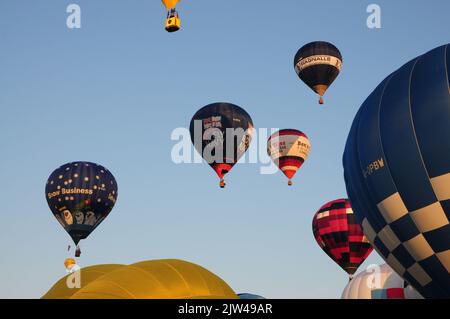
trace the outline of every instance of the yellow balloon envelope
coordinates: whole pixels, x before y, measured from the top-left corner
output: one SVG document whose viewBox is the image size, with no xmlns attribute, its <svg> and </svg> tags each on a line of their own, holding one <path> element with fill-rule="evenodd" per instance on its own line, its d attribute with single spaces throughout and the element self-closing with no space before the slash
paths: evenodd
<svg viewBox="0 0 450 319">
<path fill-rule="evenodd" d="M 71 266 L 76 264 L 76 260 L 72 258 L 67 258 L 66 260 L 65 258 L 64 265 L 67 268 Z"/>
<path fill-rule="evenodd" d="M 162 0 L 162 2 L 165 6 L 167 9 L 168 10 L 175 8 L 175 7 L 179 1 L 180 0 Z"/>
<path fill-rule="evenodd" d="M 69 275 L 59 280 L 42 298 L 47 299 L 238 299 L 236 293 L 220 278 L 205 268 L 189 262 L 173 259 L 138 262 L 130 265 L 119 265 L 109 264 L 92 266 L 80 269 L 81 288 L 68 288 L 66 282 Z"/>
</svg>

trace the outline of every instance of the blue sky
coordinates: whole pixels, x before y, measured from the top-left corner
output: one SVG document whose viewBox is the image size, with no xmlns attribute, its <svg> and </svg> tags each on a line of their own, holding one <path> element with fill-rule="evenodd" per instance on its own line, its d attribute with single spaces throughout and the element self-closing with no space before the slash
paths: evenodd
<svg viewBox="0 0 450 319">
<path fill-rule="evenodd" d="M 222 277 L 237 292 L 250 292 L 273 298 L 338 298 L 348 280 L 346 274 L 323 253 L 312 236 L 311 219 L 316 210 L 328 201 L 346 196 L 343 178 L 342 155 L 350 125 L 359 106 L 381 80 L 409 60 L 435 47 L 449 42 L 449 0 L 420 1 L 356 0 L 342 2 L 331 0 L 317 2 L 296 0 L 282 1 L 197 0 L 181 2 L 182 31 L 170 35 L 163 30 L 165 11 L 159 0 L 112 1 L 90 0 L 67 1 L 55 0 L 38 1 L 0 0 L 0 184 L 2 229 L 0 233 L 0 298 L 39 298 L 65 273 L 63 262 L 70 239 L 50 213 L 44 195 L 45 181 L 53 169 L 66 162 L 84 160 L 100 163 L 113 171 L 119 186 L 119 198 L 110 216 L 82 245 L 81 266 L 102 263 L 131 263 L 147 259 L 180 258 L 200 264 Z M 174 164 L 171 159 L 171 131 L 178 127 L 188 127 L 192 115 L 202 106 L 217 101 L 226 101 L 240 105 L 250 113 L 257 128 L 298 128 L 309 136 L 312 146 L 310 157 L 294 179 L 294 187 L 288 188 L 283 174 L 261 175 L 258 164 L 238 164 L 227 177 L 227 189 L 221 190 L 214 172 L 205 164 Z M 326 106 L 317 106 L 317 98 L 297 77 L 293 68 L 293 58 L 298 48 L 313 40 L 327 40 L 339 47 L 345 60 L 343 71 L 326 96 Z M 82 8 L 82 29 L 70 30 L 66 27 L 66 6 L 73 2 Z M 371 3 L 380 4 L 382 11 L 382 29 L 368 30 L 366 8 Z M 374 252 L 362 267 L 382 261 Z"/>
</svg>

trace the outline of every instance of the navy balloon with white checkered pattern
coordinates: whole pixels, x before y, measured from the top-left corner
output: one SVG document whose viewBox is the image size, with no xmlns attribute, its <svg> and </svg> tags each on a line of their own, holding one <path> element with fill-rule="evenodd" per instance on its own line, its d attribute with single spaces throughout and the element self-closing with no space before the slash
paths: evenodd
<svg viewBox="0 0 450 319">
<path fill-rule="evenodd" d="M 386 78 L 373 92 L 362 105 L 355 118 L 349 134 L 343 158 L 344 174 L 348 195 L 355 214 L 367 237 L 378 252 L 394 270 L 419 291 L 425 298 L 450 298 L 450 95 L 450 73 L 450 45 L 444 45 L 412 60 Z"/>
</svg>

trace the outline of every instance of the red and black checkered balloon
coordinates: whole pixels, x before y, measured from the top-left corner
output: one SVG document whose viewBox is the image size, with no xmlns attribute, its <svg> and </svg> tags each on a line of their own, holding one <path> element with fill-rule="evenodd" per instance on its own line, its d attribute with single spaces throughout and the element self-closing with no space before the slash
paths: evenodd
<svg viewBox="0 0 450 319">
<path fill-rule="evenodd" d="M 321 207 L 318 212 L 314 215 L 312 226 L 314 235 L 317 242 L 327 255 L 332 259 L 350 275 L 354 274 L 358 268 L 368 256 L 372 252 L 373 248 L 364 234 L 361 227 L 356 221 L 350 203 L 348 199 L 339 199 L 330 202 Z"/>
</svg>

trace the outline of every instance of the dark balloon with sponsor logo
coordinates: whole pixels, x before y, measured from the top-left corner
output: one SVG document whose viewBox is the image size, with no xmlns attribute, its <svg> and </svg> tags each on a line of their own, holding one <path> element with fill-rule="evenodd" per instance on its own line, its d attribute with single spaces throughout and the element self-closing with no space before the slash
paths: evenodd
<svg viewBox="0 0 450 319">
<path fill-rule="evenodd" d="M 337 47 L 330 43 L 321 41 L 312 42 L 299 49 L 294 59 L 294 67 L 297 74 L 302 81 L 315 92 L 320 96 L 319 103 L 322 104 L 324 103 L 323 97 L 326 91 L 338 76 L 342 68 L 342 56 Z"/>
<path fill-rule="evenodd" d="M 108 215 L 114 207 L 118 193 L 117 183 L 113 175 L 104 166 L 89 162 L 72 162 L 61 166 L 52 173 L 48 179 L 45 190 L 47 202 L 53 214 L 60 224 L 67 232 L 77 246 L 76 254 L 77 258 L 81 253 L 78 246 L 79 241 L 88 237 L 92 232 Z"/>
<path fill-rule="evenodd" d="M 343 157 L 344 174 L 347 192 L 358 220 L 368 238 L 383 259 L 404 279 L 426 298 L 450 298 L 450 98 L 449 85 L 450 45 L 445 45 L 434 49 L 410 61 L 388 76 L 368 97 L 357 112 L 349 133 Z"/>
<path fill-rule="evenodd" d="M 253 132 L 253 123 L 249 114 L 242 108 L 236 105 L 229 103 L 214 103 L 206 106 L 197 111 L 193 117 L 190 124 L 190 133 L 192 142 L 197 150 L 205 160 L 214 170 L 220 179 L 220 188 L 225 187 L 224 177 L 238 161 L 247 150 L 250 144 Z"/>
</svg>

